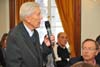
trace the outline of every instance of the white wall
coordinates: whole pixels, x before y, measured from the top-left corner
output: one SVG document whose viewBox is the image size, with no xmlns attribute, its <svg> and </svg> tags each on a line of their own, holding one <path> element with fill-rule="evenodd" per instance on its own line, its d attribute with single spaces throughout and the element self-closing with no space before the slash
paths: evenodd
<svg viewBox="0 0 100 67">
<path fill-rule="evenodd" d="M 1 41 L 1 37 L 3 34 L 4 33 L 9 31 L 9 0 L 0 0 L 0 39 Z"/>
<path fill-rule="evenodd" d="M 100 36 L 100 0 L 82 0 L 82 4 L 81 2 L 82 6 L 81 11 L 82 11 L 81 14 L 81 41 L 82 41 L 87 38 L 91 38 L 95 39 L 99 34 Z"/>
</svg>

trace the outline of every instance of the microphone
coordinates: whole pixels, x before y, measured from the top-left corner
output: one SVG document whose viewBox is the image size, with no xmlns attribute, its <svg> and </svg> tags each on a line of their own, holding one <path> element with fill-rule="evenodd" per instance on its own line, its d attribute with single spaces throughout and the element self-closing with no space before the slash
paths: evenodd
<svg viewBox="0 0 100 67">
<path fill-rule="evenodd" d="M 47 32 L 48 37 L 50 41 L 51 44 L 50 36 L 52 35 L 51 28 L 49 21 L 45 21 L 45 25 Z"/>
<path fill-rule="evenodd" d="M 55 67 L 56 67 L 55 58 L 54 51 L 53 50 L 54 42 L 51 42 L 50 37 L 52 35 L 51 28 L 49 21 L 45 21 L 45 25 L 47 32 L 48 38 L 50 42 L 51 46 L 52 50 L 51 48 L 53 60 L 54 66 Z"/>
</svg>

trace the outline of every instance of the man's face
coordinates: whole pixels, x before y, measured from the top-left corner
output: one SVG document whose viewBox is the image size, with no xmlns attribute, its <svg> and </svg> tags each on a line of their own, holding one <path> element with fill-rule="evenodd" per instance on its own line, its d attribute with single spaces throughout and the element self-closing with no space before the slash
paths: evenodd
<svg viewBox="0 0 100 67">
<path fill-rule="evenodd" d="M 67 35 L 64 33 L 60 34 L 60 35 L 58 39 L 58 43 L 62 46 L 65 46 L 67 42 Z"/>
<path fill-rule="evenodd" d="M 98 54 L 98 51 L 96 50 L 96 46 L 94 42 L 90 41 L 86 41 L 82 46 L 82 55 L 84 60 L 94 60 L 96 55 Z"/>
<path fill-rule="evenodd" d="M 42 18 L 40 8 L 38 7 L 36 7 L 34 11 L 31 15 L 27 17 L 27 21 L 30 26 L 35 29 L 36 28 L 40 27 L 40 23 Z"/>
</svg>

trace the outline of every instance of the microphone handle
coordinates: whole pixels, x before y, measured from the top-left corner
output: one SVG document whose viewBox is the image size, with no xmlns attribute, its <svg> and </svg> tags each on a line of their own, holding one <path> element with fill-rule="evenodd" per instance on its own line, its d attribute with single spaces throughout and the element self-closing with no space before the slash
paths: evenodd
<svg viewBox="0 0 100 67">
<path fill-rule="evenodd" d="M 48 38 L 51 44 L 51 40 L 50 37 L 52 34 L 51 30 L 52 29 L 48 28 L 47 29 Z"/>
</svg>

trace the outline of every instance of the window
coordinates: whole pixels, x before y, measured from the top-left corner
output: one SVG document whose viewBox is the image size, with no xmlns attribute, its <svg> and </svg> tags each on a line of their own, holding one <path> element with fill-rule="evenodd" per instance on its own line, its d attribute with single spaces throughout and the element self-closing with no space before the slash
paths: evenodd
<svg viewBox="0 0 100 67">
<path fill-rule="evenodd" d="M 58 12 L 55 2 L 55 0 L 36 0 L 36 3 L 37 1 L 40 5 L 42 10 L 43 17 L 43 21 L 42 19 L 40 28 L 37 29 L 39 33 L 40 39 L 40 43 L 42 43 L 44 36 L 47 32 L 45 28 L 45 21 L 48 20 L 50 21 L 51 26 L 51 30 L 52 32 L 55 36 L 57 39 L 57 35 L 59 32 L 63 32 L 63 30 L 60 18 Z"/>
</svg>

